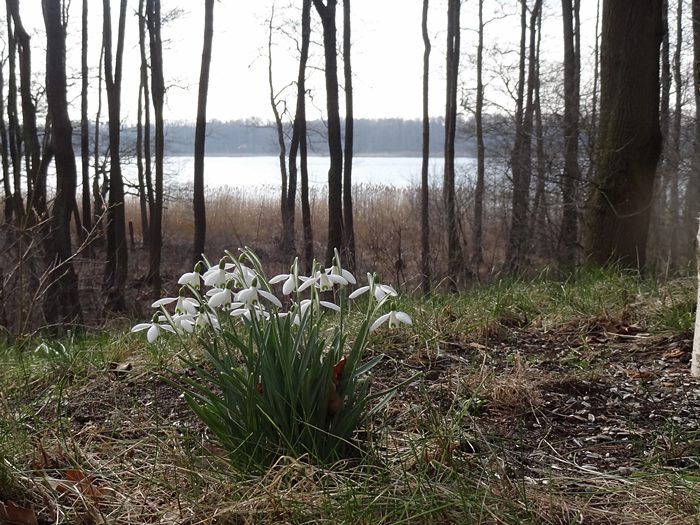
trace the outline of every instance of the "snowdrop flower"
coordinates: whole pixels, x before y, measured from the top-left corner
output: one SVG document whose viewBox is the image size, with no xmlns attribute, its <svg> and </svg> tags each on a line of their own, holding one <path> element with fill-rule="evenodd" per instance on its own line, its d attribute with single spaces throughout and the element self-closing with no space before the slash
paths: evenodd
<svg viewBox="0 0 700 525">
<path fill-rule="evenodd" d="M 151 322 L 149 323 L 141 323 L 134 326 L 131 330 L 131 332 L 136 332 L 144 330 L 147 330 L 147 339 L 149 343 L 153 343 L 161 334 L 164 330 L 175 334 L 175 329 L 169 324 L 162 323 L 163 317 L 155 314 Z"/>
<path fill-rule="evenodd" d="M 235 267 L 232 263 L 226 263 L 224 258 L 222 258 L 217 266 L 211 267 L 203 274 L 204 284 L 208 286 L 221 287 L 229 280 L 232 278 L 231 274 L 227 271 Z"/>
<path fill-rule="evenodd" d="M 411 325 L 412 321 L 409 315 L 403 312 L 397 311 L 392 311 L 379 317 L 371 326 L 369 331 L 371 332 L 377 329 L 383 324 L 388 321 L 389 328 L 397 328 L 401 323 Z"/>
<path fill-rule="evenodd" d="M 185 286 L 190 286 L 195 289 L 200 289 L 201 277 L 202 263 L 198 262 L 195 266 L 194 271 L 185 273 L 177 280 L 178 284 Z"/>
<path fill-rule="evenodd" d="M 281 274 L 276 276 L 275 276 L 270 279 L 270 284 L 276 284 L 280 282 L 284 281 L 282 291 L 283 295 L 289 295 L 296 290 L 296 291 L 300 291 L 299 281 L 294 274 Z"/>
<path fill-rule="evenodd" d="M 270 315 L 264 307 L 264 306 L 258 303 L 252 304 L 236 303 L 241 305 L 241 306 L 231 311 L 230 315 L 234 317 L 245 317 L 248 321 L 252 320 L 253 315 L 255 315 L 256 320 L 264 319 L 268 319 Z"/>
<path fill-rule="evenodd" d="M 342 267 L 340 260 L 339 250 L 335 249 L 335 254 L 333 260 L 333 266 L 326 269 L 326 273 L 342 277 L 344 279 L 351 284 L 356 284 L 356 280 L 352 273 Z"/>
<path fill-rule="evenodd" d="M 300 291 L 309 287 L 314 284 L 315 284 L 319 291 L 324 292 L 331 291 L 335 285 L 347 285 L 348 283 L 347 279 L 339 275 L 327 273 L 326 271 L 317 271 L 314 277 L 310 278 L 300 287 Z"/>
<path fill-rule="evenodd" d="M 177 302 L 175 308 L 175 313 L 185 313 L 193 315 L 197 313 L 198 302 L 191 298 L 183 296 L 181 291 L 181 295 L 176 298 L 163 298 L 156 301 L 152 304 L 152 307 L 157 308 L 168 305 L 174 302 Z"/>
<path fill-rule="evenodd" d="M 214 288 L 208 291 L 207 293 L 210 297 L 207 304 L 212 309 L 225 307 L 231 303 L 233 299 L 233 295 L 231 290 L 229 286 L 222 288 Z"/>
<path fill-rule="evenodd" d="M 361 287 L 357 289 L 349 295 L 349 299 L 354 299 L 366 292 L 370 291 L 374 296 L 377 302 L 381 302 L 386 296 L 397 296 L 398 294 L 392 286 L 380 284 L 374 281 L 374 276 L 370 273 L 367 274 L 368 281 L 368 285 Z"/>
<path fill-rule="evenodd" d="M 298 303 L 298 311 L 293 320 L 294 325 L 299 325 L 302 319 L 306 313 L 308 309 L 315 302 L 310 299 L 304 299 Z M 320 300 L 316 300 L 315 303 L 327 309 L 337 312 L 341 312 L 341 307 L 332 302 Z"/>
<path fill-rule="evenodd" d="M 261 296 L 269 301 L 279 308 L 281 308 L 282 304 L 278 298 L 271 293 L 258 287 L 259 283 L 257 278 L 253 278 L 248 287 L 235 294 L 235 301 L 245 303 L 251 305 L 259 304 L 259 297 Z"/>
<path fill-rule="evenodd" d="M 172 316 L 173 327 L 180 332 L 193 333 L 196 324 L 196 320 L 194 315 L 187 313 L 180 313 Z"/>
</svg>

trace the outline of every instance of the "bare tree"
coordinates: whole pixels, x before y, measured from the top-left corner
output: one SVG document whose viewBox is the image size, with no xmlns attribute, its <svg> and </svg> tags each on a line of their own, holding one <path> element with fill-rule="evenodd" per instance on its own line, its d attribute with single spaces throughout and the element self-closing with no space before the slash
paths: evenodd
<svg viewBox="0 0 700 525">
<path fill-rule="evenodd" d="M 459 68 L 460 42 L 460 18 L 461 0 L 448 0 L 447 28 L 446 67 L 446 101 L 445 124 L 443 199 L 446 213 L 446 219 L 448 259 L 448 275 L 454 286 L 459 279 L 459 275 L 464 271 L 464 263 L 459 226 L 457 219 L 455 189 L 455 146 L 457 115 L 457 91 Z"/>
<path fill-rule="evenodd" d="M 700 0 L 692 0 L 693 54 L 693 78 L 695 109 L 693 145 L 693 153 L 691 165 L 691 171 L 687 186 L 684 212 L 686 237 L 685 246 L 693 246 L 692 241 L 697 230 L 698 214 L 700 210 Z"/>
<path fill-rule="evenodd" d="M 578 243 L 577 185 L 580 178 L 580 173 L 578 161 L 580 88 L 580 0 L 562 0 L 562 11 L 564 43 L 564 170 L 562 176 L 562 206 L 560 269 L 564 271 L 571 271 L 576 263 L 576 247 Z"/>
<path fill-rule="evenodd" d="M 82 189 L 82 226 L 86 235 L 92 228 L 92 214 L 91 205 L 89 153 L 89 129 L 88 106 L 89 73 L 88 66 L 88 0 L 82 0 L 81 31 L 81 109 L 80 138 Z"/>
<path fill-rule="evenodd" d="M 343 207 L 344 257 L 343 261 L 350 269 L 354 271 L 356 264 L 352 195 L 352 173 L 354 138 L 354 124 L 353 91 L 351 57 L 351 0 L 343 0 L 343 52 L 345 95 L 345 138 L 343 177 Z"/>
<path fill-rule="evenodd" d="M 426 294 L 430 292 L 431 284 L 430 243 L 429 200 L 429 177 L 430 133 L 429 106 L 429 71 L 431 44 L 428 32 L 428 18 L 429 0 L 423 0 L 421 29 L 424 46 L 423 59 L 422 110 L 422 153 L 421 176 L 421 285 L 423 293 Z"/>
<path fill-rule="evenodd" d="M 314 257 L 313 250 L 313 233 L 311 223 L 308 188 L 307 141 L 305 100 L 306 96 L 305 77 L 309 51 L 311 27 L 310 23 L 311 7 L 311 0 L 303 0 L 301 22 L 301 39 L 299 63 L 297 82 L 297 96 L 296 107 L 289 153 L 289 184 L 286 202 L 288 207 L 287 215 L 288 227 L 292 236 L 292 242 L 289 247 L 294 251 L 293 238 L 295 219 L 295 209 L 297 174 L 297 153 L 300 153 L 301 197 L 304 253 L 303 257 L 305 271 L 310 272 Z"/>
<path fill-rule="evenodd" d="M 521 52 L 518 95 L 516 118 L 519 114 L 523 120 L 516 122 L 516 135 L 512 158 L 513 193 L 512 198 L 512 209 L 510 233 L 506 253 L 506 268 L 509 272 L 516 273 L 522 271 L 525 261 L 529 235 L 528 228 L 528 211 L 532 164 L 531 159 L 531 139 L 532 135 L 534 106 L 533 102 L 536 80 L 536 47 L 537 21 L 541 8 L 541 0 L 535 0 L 530 16 L 527 87 L 524 109 L 522 104 L 524 76 L 524 56 L 526 49 L 524 42 L 525 29 L 521 30 Z M 522 7 L 521 24 L 526 25 L 527 0 L 522 0 Z"/>
<path fill-rule="evenodd" d="M 483 16 L 483 0 L 478 0 L 478 35 L 476 69 L 477 76 L 475 118 L 477 149 L 477 176 L 474 194 L 474 201 L 473 254 L 472 261 L 477 273 L 483 261 L 483 208 L 485 188 L 485 150 L 483 124 L 484 89 L 483 80 L 484 21 Z"/>
<path fill-rule="evenodd" d="M 207 100 L 209 84 L 209 77 L 212 49 L 214 0 L 205 0 L 205 18 L 202 55 L 198 93 L 197 115 L 195 135 L 194 156 L 194 176 L 193 199 L 194 222 L 195 226 L 194 232 L 193 251 L 194 264 L 200 260 L 205 248 L 206 232 L 206 214 L 204 190 L 204 165 L 206 130 L 206 120 Z"/>
<path fill-rule="evenodd" d="M 161 277 L 160 272 L 162 241 L 163 182 L 164 168 L 164 120 L 163 116 L 165 89 L 162 54 L 161 25 L 161 7 L 160 0 L 147 0 L 146 7 L 146 17 L 150 46 L 151 70 L 151 85 L 155 122 L 155 169 L 154 192 L 154 206 L 150 214 L 150 220 L 149 267 L 148 280 L 152 286 L 155 295 L 159 297 L 161 290 Z"/>
<path fill-rule="evenodd" d="M 47 239 L 47 254 L 49 271 L 48 288 L 45 296 L 44 311 L 47 320 L 51 325 L 59 324 L 64 328 L 82 319 L 78 290 L 78 281 L 71 262 L 72 251 L 71 247 L 70 224 L 71 213 L 74 205 L 77 180 L 76 162 L 72 144 L 72 126 L 69 116 L 66 96 L 65 43 L 65 30 L 62 24 L 61 0 L 42 0 L 42 6 L 47 38 L 46 59 L 46 89 L 49 114 L 53 129 L 53 139 L 55 144 L 56 184 L 56 194 L 53 204 Z"/>
<path fill-rule="evenodd" d="M 121 0 L 118 27 L 117 46 L 113 67 L 112 46 L 112 29 L 110 0 L 103 0 L 103 38 L 105 81 L 108 102 L 110 166 L 109 185 L 109 201 L 107 211 L 107 261 L 105 275 L 106 304 L 109 309 L 118 310 L 126 310 L 125 287 L 128 270 L 128 256 L 126 240 L 126 232 L 124 202 L 124 187 L 121 169 L 120 148 L 121 85 L 127 0 Z"/>
<path fill-rule="evenodd" d="M 601 68 L 601 110 L 596 177 L 589 207 L 587 250 L 593 262 L 600 264 L 616 261 L 628 268 L 644 268 L 646 247 L 656 168 L 661 149 L 661 132 L 659 122 L 659 46 L 662 38 L 661 17 L 661 0 L 654 0 L 632 4 L 623 0 L 609 0 L 603 4 L 603 18 Z"/>
<path fill-rule="evenodd" d="M 337 0 L 326 0 L 325 4 L 320 0 L 312 0 L 322 22 L 323 30 L 328 129 L 328 141 L 330 160 L 330 166 L 328 174 L 328 236 L 325 263 L 330 264 L 334 255 L 334 250 L 343 251 L 343 214 L 342 191 L 343 150 L 342 145 L 339 106 L 339 92 L 337 71 L 336 40 L 336 12 Z"/>
</svg>

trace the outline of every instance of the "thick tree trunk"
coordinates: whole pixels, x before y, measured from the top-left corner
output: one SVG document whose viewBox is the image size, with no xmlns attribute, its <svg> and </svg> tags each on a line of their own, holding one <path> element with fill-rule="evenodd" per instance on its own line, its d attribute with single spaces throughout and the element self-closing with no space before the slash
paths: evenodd
<svg viewBox="0 0 700 525">
<path fill-rule="evenodd" d="M 205 0 L 205 17 L 202 54 L 198 94 L 197 113 L 194 152 L 194 177 L 193 200 L 194 222 L 193 261 L 194 265 L 200 260 L 205 249 L 206 233 L 206 212 L 204 190 L 204 166 L 206 131 L 206 114 L 213 35 L 213 20 L 214 0 Z"/>
<path fill-rule="evenodd" d="M 62 23 L 61 0 L 43 0 L 42 4 L 47 38 L 46 65 L 46 90 L 49 114 L 53 129 L 53 138 L 55 146 L 56 182 L 56 194 L 53 204 L 47 240 L 47 254 L 49 270 L 48 287 L 45 297 L 44 312 L 47 322 L 54 326 L 60 325 L 64 329 L 81 320 L 81 311 L 78 292 L 78 280 L 70 260 L 72 253 L 71 246 L 70 223 L 71 213 L 74 207 L 77 182 L 77 174 L 75 158 L 72 143 L 72 128 L 69 116 L 66 95 L 65 44 L 65 33 Z"/>
<path fill-rule="evenodd" d="M 579 12 L 580 4 L 579 0 L 562 0 L 564 47 L 564 168 L 562 176 L 562 218 L 560 238 L 561 246 L 559 268 L 564 272 L 570 272 L 576 265 L 576 247 L 578 243 L 578 237 L 577 186 L 580 179 L 580 173 L 578 161 L 579 125 L 579 111 L 580 97 L 579 92 L 580 80 L 580 35 Z"/>
<path fill-rule="evenodd" d="M 106 305 L 110 310 L 126 310 L 125 287 L 128 271 L 128 256 L 126 238 L 124 199 L 124 190 L 120 158 L 120 126 L 121 88 L 123 53 L 127 0 L 121 0 L 118 27 L 117 48 L 113 67 L 112 54 L 112 39 L 111 8 L 109 0 L 103 0 L 103 36 L 105 79 L 108 103 L 110 159 L 109 194 L 109 205 L 107 209 L 107 261 L 105 275 Z"/>
<path fill-rule="evenodd" d="M 429 294 L 431 286 L 431 268 L 429 206 L 429 168 L 430 142 L 429 97 L 429 71 L 431 44 L 428 32 L 428 18 L 429 0 L 423 0 L 421 29 L 424 47 L 423 60 L 422 109 L 422 154 L 421 177 L 421 286 L 424 294 Z"/>
<path fill-rule="evenodd" d="M 446 63 L 446 101 L 445 124 L 443 201 L 445 206 L 446 218 L 448 261 L 448 276 L 454 287 L 465 270 L 459 225 L 457 218 L 457 207 L 455 189 L 455 143 L 457 119 L 457 90 L 459 67 L 460 43 L 460 16 L 461 0 L 448 0 L 447 40 Z"/>
<path fill-rule="evenodd" d="M 697 307 L 700 303 L 700 228 L 697 234 L 695 246 L 696 246 L 697 273 L 698 277 L 697 285 L 696 315 L 695 320 L 691 367 L 691 375 L 694 377 L 700 377 L 700 308 Z"/>
<path fill-rule="evenodd" d="M 328 175 L 328 234 L 325 264 L 331 265 L 335 250 L 343 251 L 343 221 L 342 184 L 343 154 L 339 108 L 339 92 L 337 71 L 336 36 L 336 10 L 337 0 L 327 0 L 325 6 L 322 0 L 313 0 L 314 5 L 322 21 L 324 45 L 328 130 L 328 141 L 330 160 L 330 165 Z"/>
<path fill-rule="evenodd" d="M 148 279 L 153 289 L 154 296 L 160 297 L 162 286 L 160 272 L 162 240 L 163 181 L 164 169 L 164 119 L 163 115 L 165 90 L 162 55 L 161 26 L 161 11 L 160 0 L 147 0 L 147 22 L 150 44 L 151 70 L 151 83 L 155 122 L 155 168 L 154 195 L 155 205 L 150 218 L 149 270 Z"/>
<path fill-rule="evenodd" d="M 628 268 L 644 268 L 646 247 L 656 168 L 661 149 L 661 134 L 659 122 L 659 46 L 662 38 L 661 21 L 661 0 L 631 3 L 625 0 L 609 0 L 604 4 L 603 18 L 601 69 L 601 109 L 596 178 L 590 204 L 587 250 L 592 261 L 599 264 L 618 262 Z"/>
<path fill-rule="evenodd" d="M 687 235 L 685 245 L 691 248 L 690 253 L 692 253 L 693 239 L 697 226 L 697 221 L 700 210 L 700 0 L 692 0 L 693 53 L 693 78 L 695 109 L 693 145 L 693 155 L 691 165 L 691 171 L 687 187 L 684 213 Z"/>
<path fill-rule="evenodd" d="M 11 16 L 9 5 L 6 3 L 8 43 L 8 58 L 9 76 L 7 106 L 8 116 L 10 159 L 11 160 L 13 177 L 12 184 L 13 198 L 12 209 L 16 217 L 18 224 L 24 217 L 24 208 L 22 195 L 21 174 L 21 167 L 22 161 L 21 157 L 22 139 L 21 127 L 19 121 L 17 109 L 16 44 L 12 27 Z"/>
</svg>

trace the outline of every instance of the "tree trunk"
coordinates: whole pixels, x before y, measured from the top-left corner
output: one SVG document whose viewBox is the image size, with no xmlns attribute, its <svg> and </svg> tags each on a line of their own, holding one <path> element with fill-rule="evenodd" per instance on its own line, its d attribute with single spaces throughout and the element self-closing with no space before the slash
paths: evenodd
<svg viewBox="0 0 700 525">
<path fill-rule="evenodd" d="M 344 245 L 345 249 L 343 263 L 353 272 L 356 267 L 356 258 L 353 213 L 352 192 L 352 172 L 354 137 L 354 122 L 351 56 L 351 0 L 343 0 L 343 54 L 346 110 L 345 117 L 345 138 L 343 177 L 343 209 Z"/>
<path fill-rule="evenodd" d="M 325 264 L 331 265 L 335 250 L 343 251 L 343 221 L 342 184 L 343 154 L 339 108 L 339 92 L 337 70 L 336 39 L 336 10 L 337 0 L 327 0 L 325 6 L 322 0 L 313 0 L 314 5 L 322 21 L 324 45 L 326 91 L 327 97 L 328 141 L 330 160 L 328 176 L 328 234 Z"/>
<path fill-rule="evenodd" d="M 693 239 L 697 226 L 697 221 L 700 210 L 700 0 L 692 0 L 693 53 L 693 78 L 695 109 L 693 145 L 693 155 L 691 165 L 691 171 L 687 187 L 684 214 L 688 235 L 685 245 L 691 248 L 690 252 L 692 253 Z"/>
<path fill-rule="evenodd" d="M 483 262 L 483 209 L 485 189 L 485 149 L 483 127 L 483 104 L 484 100 L 483 69 L 484 28 L 483 13 L 483 0 L 479 0 L 478 9 L 478 37 L 476 67 L 477 80 L 475 118 L 477 150 L 477 176 L 474 195 L 474 232 L 472 261 L 474 265 L 474 270 L 477 274 Z"/>
<path fill-rule="evenodd" d="M 448 256 L 448 275 L 454 287 L 459 280 L 460 274 L 464 272 L 464 263 L 459 226 L 456 209 L 457 207 L 455 191 L 455 144 L 457 117 L 457 91 L 459 68 L 460 40 L 460 16 L 461 0 L 448 0 L 447 40 L 446 63 L 446 102 L 445 125 L 444 166 L 443 199 L 446 213 L 447 242 Z"/>
<path fill-rule="evenodd" d="M 12 25 L 9 4 L 6 4 L 7 20 L 8 46 L 8 57 L 9 75 L 7 109 L 8 113 L 9 139 L 10 155 L 12 167 L 13 179 L 12 183 L 13 199 L 12 209 L 15 214 L 18 224 L 24 219 L 24 208 L 22 194 L 21 175 L 22 153 L 21 155 L 22 143 L 22 136 L 17 109 L 16 51 L 16 42 Z"/>
<path fill-rule="evenodd" d="M 202 54 L 199 85 L 198 90 L 197 116 L 195 134 L 194 157 L 194 176 L 193 199 L 194 222 L 195 226 L 193 246 L 193 265 L 201 259 L 205 249 L 206 233 L 206 214 L 204 190 L 204 166 L 206 131 L 206 114 L 213 35 L 213 20 L 214 0 L 206 0 L 205 7 L 205 17 Z"/>
<path fill-rule="evenodd" d="M 530 16 L 530 27 L 528 71 L 526 98 L 521 124 L 516 127 L 516 140 L 513 155 L 512 169 L 513 175 L 513 187 L 511 225 L 509 239 L 506 254 L 506 270 L 512 273 L 520 273 L 524 268 L 529 237 L 528 224 L 528 212 L 532 166 L 531 153 L 531 142 L 534 108 L 533 101 L 536 78 L 536 49 L 537 21 L 541 8 L 541 0 L 536 0 Z M 526 0 L 522 0 L 523 12 L 527 11 Z M 521 37 L 521 54 L 526 51 Z M 527 18 L 523 15 L 521 20 L 524 25 Z M 520 64 L 524 69 L 524 61 L 522 56 Z M 523 106 L 519 103 L 519 109 Z M 520 77 L 523 78 L 522 70 Z"/>
<path fill-rule="evenodd" d="M 101 145 L 100 135 L 102 104 L 102 87 L 104 60 L 104 44 L 101 48 L 98 72 L 97 109 L 96 108 L 93 152 L 94 174 L 92 189 L 94 206 L 93 207 L 95 230 L 96 235 L 95 240 L 102 242 L 104 235 L 104 229 L 103 218 L 105 201 L 100 182 L 100 178 L 104 171 L 101 159 L 100 143 Z"/>
<path fill-rule="evenodd" d="M 644 267 L 650 212 L 656 168 L 661 149 L 661 134 L 659 122 L 659 46 L 661 42 L 661 0 L 652 0 L 633 4 L 624 0 L 608 0 L 603 6 L 603 20 L 601 66 L 601 110 L 596 179 L 589 209 L 589 227 L 587 241 L 587 251 L 592 261 L 599 264 L 618 262 L 627 268 L 640 269 Z"/>
<path fill-rule="evenodd" d="M 147 22 L 150 44 L 151 70 L 151 84 L 155 121 L 155 168 L 154 195 L 155 205 L 150 217 L 149 272 L 147 280 L 152 285 L 154 296 L 160 297 L 162 286 L 160 272 L 162 240 L 163 179 L 164 161 L 164 123 L 163 116 L 165 89 L 163 70 L 161 33 L 161 11 L 160 0 L 146 0 Z"/>
<path fill-rule="evenodd" d="M 668 182 L 669 190 L 670 228 L 670 261 L 671 267 L 678 267 L 680 255 L 680 215 L 679 180 L 680 158 L 681 152 L 680 147 L 682 104 L 682 84 L 681 61 L 682 35 L 682 16 L 683 2 L 679 1 L 677 7 L 676 30 L 676 39 L 673 63 L 673 76 L 675 87 L 675 95 L 673 121 L 670 131 L 671 138 L 669 156 L 670 161 Z"/>
<path fill-rule="evenodd" d="M 77 182 L 77 174 L 75 158 L 72 143 L 72 128 L 69 116 L 66 96 L 65 45 L 65 31 L 62 24 L 61 0 L 42 0 L 42 6 L 47 37 L 46 66 L 46 91 L 49 114 L 53 129 L 53 140 L 55 145 L 56 183 L 56 194 L 53 204 L 47 240 L 47 254 L 50 271 L 44 305 L 44 314 L 49 324 L 54 326 L 59 325 L 64 329 L 82 319 L 78 292 L 78 280 L 70 260 L 72 253 L 71 247 L 70 224 L 71 213 L 74 207 Z"/>
<path fill-rule="evenodd" d="M 580 4 L 579 0 L 562 0 L 564 47 L 564 170 L 562 176 L 562 219 L 560 236 L 561 248 L 559 265 L 562 272 L 569 272 L 574 269 L 576 262 L 576 247 L 578 243 L 577 185 L 580 178 L 580 174 L 578 160 L 580 87 L 580 35 L 579 12 Z"/>
<path fill-rule="evenodd" d="M 153 189 L 151 141 L 151 101 L 148 74 L 149 65 L 146 50 L 146 23 L 145 0 L 139 0 L 139 40 L 140 62 L 140 84 L 143 95 L 143 149 L 144 175 L 146 191 L 146 199 L 148 206 L 148 216 L 152 218 L 155 208 L 155 200 Z M 144 246 L 150 246 L 150 234 L 151 226 L 149 221 L 143 233 L 143 242 Z"/>
<path fill-rule="evenodd" d="M 106 305 L 109 309 L 120 311 L 126 309 L 125 288 L 128 271 L 128 262 L 124 202 L 124 190 L 120 159 L 120 119 L 122 67 L 127 0 L 121 0 L 118 27 L 117 48 L 113 67 L 112 56 L 112 37 L 111 8 L 109 0 L 103 0 L 103 37 L 105 80 L 108 103 L 110 164 L 109 189 L 109 205 L 107 209 L 107 261 L 105 275 Z"/>
<path fill-rule="evenodd" d="M 9 224 L 12 220 L 13 214 L 13 199 L 11 181 L 11 175 L 9 153 L 9 143 L 7 131 L 7 127 L 4 114 L 4 104 L 0 104 L 0 140 L 2 169 L 4 196 L 4 221 Z M 4 95 L 4 88 L 5 84 L 4 79 L 3 68 L 0 68 L 0 100 L 5 100 Z"/>
<path fill-rule="evenodd" d="M 277 105 L 277 98 L 274 90 L 273 75 L 272 45 L 274 10 L 274 3 L 271 10 L 268 28 L 268 77 L 269 99 L 271 108 L 274 116 L 278 147 L 278 159 L 281 181 L 281 197 L 280 201 L 281 221 L 281 229 L 280 248 L 283 253 L 289 253 L 293 231 L 289 232 L 290 224 L 288 218 L 288 212 L 289 206 L 287 202 L 288 194 L 288 178 L 286 160 L 286 146 L 284 134 L 284 126 Z"/>
<path fill-rule="evenodd" d="M 288 194 L 286 199 L 288 230 L 286 234 L 291 237 L 287 243 L 290 257 L 296 253 L 294 236 L 297 176 L 297 155 L 302 144 L 305 152 L 306 150 L 305 81 L 306 67 L 308 58 L 310 39 L 310 22 L 311 0 L 304 0 L 302 6 L 302 20 L 301 25 L 302 35 L 297 82 L 297 96 L 296 107 L 289 153 L 289 181 Z M 306 165 L 306 152 L 301 159 L 305 175 L 302 176 L 302 188 L 301 195 L 303 214 L 304 257 L 305 271 L 310 271 L 313 258 L 313 245 L 308 197 L 308 173 Z"/>
<path fill-rule="evenodd" d="M 428 18 L 429 0 L 423 0 L 421 29 L 424 47 L 423 60 L 422 109 L 422 153 L 421 176 L 421 286 L 424 294 L 429 294 L 431 286 L 430 243 L 429 200 L 429 171 L 430 137 L 429 102 L 429 71 L 431 44 L 428 32 Z"/>
<path fill-rule="evenodd" d="M 22 138 L 24 143 L 26 155 L 26 165 L 28 196 L 27 207 L 40 217 L 44 217 L 47 211 L 46 192 L 46 179 L 41 177 L 40 165 L 41 161 L 41 154 L 37 131 L 36 116 L 36 109 L 31 90 L 32 79 L 31 64 L 31 48 L 30 37 L 24 28 L 20 16 L 18 0 L 6 0 L 8 10 L 14 24 L 14 33 L 18 48 L 20 61 L 19 65 L 20 73 L 20 93 L 22 113 Z"/>
<path fill-rule="evenodd" d="M 81 35 L 81 123 L 80 128 L 81 160 L 82 196 L 82 223 L 84 236 L 87 236 L 92 228 L 92 217 L 90 183 L 89 150 L 89 129 L 88 106 L 89 73 L 88 66 L 88 0 L 82 0 Z"/>
</svg>

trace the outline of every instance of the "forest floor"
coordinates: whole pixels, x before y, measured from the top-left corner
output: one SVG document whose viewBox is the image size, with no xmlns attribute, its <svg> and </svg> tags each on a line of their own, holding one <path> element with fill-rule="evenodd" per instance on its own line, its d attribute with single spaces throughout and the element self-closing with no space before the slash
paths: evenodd
<svg viewBox="0 0 700 525">
<path fill-rule="evenodd" d="M 7 347 L 0 355 L 0 523 L 365 523 L 700 524 L 700 381 L 689 376 L 694 285 L 691 279 L 652 284 L 630 276 L 596 275 L 571 283 L 535 281 L 485 286 L 460 295 L 404 300 L 415 321 L 411 330 L 385 333 L 372 342 L 370 352 L 386 355 L 373 376 L 373 388 L 381 389 L 408 381 L 363 433 L 365 458 L 328 467 L 312 465 L 302 459 L 283 458 L 263 475 L 243 475 L 228 468 L 221 450 L 188 407 L 180 391 L 168 381 L 193 374 L 163 348 L 148 350 L 140 338 L 116 330 L 31 351 Z"/>
</svg>

